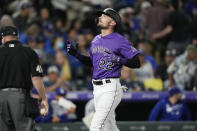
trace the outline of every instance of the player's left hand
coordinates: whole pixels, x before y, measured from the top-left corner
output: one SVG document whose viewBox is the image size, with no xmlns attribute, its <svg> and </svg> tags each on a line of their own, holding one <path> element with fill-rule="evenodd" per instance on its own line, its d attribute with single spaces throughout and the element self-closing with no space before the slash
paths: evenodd
<svg viewBox="0 0 197 131">
<path fill-rule="evenodd" d="M 119 63 L 120 61 L 120 57 L 113 53 L 108 51 L 105 51 L 106 55 L 105 53 L 105 57 L 111 61 L 111 62 L 115 63 Z"/>
<path fill-rule="evenodd" d="M 71 42 L 70 41 L 66 41 L 65 45 L 65 49 L 66 48 L 68 53 L 71 55 L 76 56 L 78 47 L 78 44 L 75 45 L 77 46 L 73 46 Z"/>
</svg>

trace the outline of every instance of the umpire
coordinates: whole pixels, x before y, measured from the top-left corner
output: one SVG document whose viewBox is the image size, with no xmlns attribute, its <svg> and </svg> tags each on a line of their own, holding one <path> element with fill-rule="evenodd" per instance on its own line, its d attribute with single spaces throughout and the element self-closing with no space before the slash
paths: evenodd
<svg viewBox="0 0 197 131">
<path fill-rule="evenodd" d="M 34 85 L 42 99 L 41 103 L 41 107 L 45 109 L 43 116 L 48 115 L 48 104 L 41 76 L 42 76 L 42 69 L 39 63 L 39 60 L 37 55 L 31 48 L 22 46 L 22 45 L 18 40 L 18 33 L 16 27 L 7 26 L 1 29 L 1 40 L 2 44 L 0 48 L 0 131 L 34 131 L 33 119 L 26 114 L 27 103 L 27 99 L 30 98 L 29 92 Z"/>
</svg>

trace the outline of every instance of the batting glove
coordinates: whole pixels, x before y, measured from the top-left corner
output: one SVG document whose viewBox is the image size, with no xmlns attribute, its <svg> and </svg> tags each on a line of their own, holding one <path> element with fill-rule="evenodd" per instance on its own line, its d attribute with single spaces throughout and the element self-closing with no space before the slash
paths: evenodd
<svg viewBox="0 0 197 131">
<path fill-rule="evenodd" d="M 66 48 L 68 53 L 71 55 L 76 56 L 77 52 L 78 43 L 76 46 L 76 47 L 72 45 L 70 41 L 66 41 L 65 45 L 65 49 Z"/>
</svg>

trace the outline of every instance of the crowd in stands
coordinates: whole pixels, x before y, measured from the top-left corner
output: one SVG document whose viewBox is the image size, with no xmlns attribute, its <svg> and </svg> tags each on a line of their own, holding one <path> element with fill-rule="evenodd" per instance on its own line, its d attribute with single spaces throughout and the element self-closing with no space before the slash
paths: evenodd
<svg viewBox="0 0 197 131">
<path fill-rule="evenodd" d="M 68 90 L 92 90 L 91 79 L 91 68 L 84 66 L 75 58 L 67 53 L 64 47 L 67 40 L 71 40 L 74 44 L 78 43 L 78 50 L 85 55 L 89 55 L 88 50 L 95 35 L 99 34 L 99 30 L 96 26 L 95 21 L 95 12 L 103 9 L 107 7 L 113 8 L 119 12 L 122 20 L 121 29 L 118 31 L 127 38 L 135 48 L 142 51 L 140 56 L 141 68 L 132 70 L 126 67 L 123 68 L 121 81 L 132 91 L 157 90 L 167 90 L 172 86 L 176 85 L 185 90 L 196 90 L 197 86 L 196 70 L 197 66 L 197 46 L 197 0 L 110 0 L 104 0 L 100 1 L 92 0 L 67 0 L 63 1 L 57 0 L 51 0 L 47 1 L 43 0 L 9 0 L 0 2 L 1 9 L 0 14 L 0 28 L 9 25 L 13 25 L 17 27 L 20 33 L 19 38 L 22 43 L 26 46 L 28 46 L 35 50 L 39 57 L 46 77 L 44 78 L 48 93 L 54 91 L 60 87 L 64 87 Z"/>
</svg>

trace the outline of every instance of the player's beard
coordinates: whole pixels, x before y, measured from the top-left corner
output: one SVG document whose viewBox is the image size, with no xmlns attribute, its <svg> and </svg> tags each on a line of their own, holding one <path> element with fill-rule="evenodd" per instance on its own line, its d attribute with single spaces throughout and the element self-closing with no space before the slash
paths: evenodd
<svg viewBox="0 0 197 131">
<path fill-rule="evenodd" d="M 101 29 L 108 29 L 109 27 L 109 25 L 107 24 L 98 23 L 97 26 L 98 27 Z"/>
<path fill-rule="evenodd" d="M 97 26 L 101 29 L 107 29 L 109 27 L 99 25 Z"/>
</svg>

